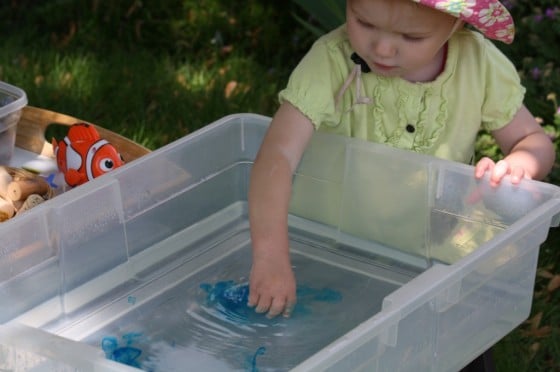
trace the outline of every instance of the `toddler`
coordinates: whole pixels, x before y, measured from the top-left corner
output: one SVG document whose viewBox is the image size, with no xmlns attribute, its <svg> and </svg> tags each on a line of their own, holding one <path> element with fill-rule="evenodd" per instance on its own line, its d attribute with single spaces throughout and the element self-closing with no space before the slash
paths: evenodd
<svg viewBox="0 0 560 372">
<path fill-rule="evenodd" d="M 513 41 L 514 27 L 510 14 L 498 0 L 347 0 L 346 23 L 317 40 L 293 72 L 286 87 L 279 95 L 281 105 L 274 116 L 255 161 L 251 175 L 249 198 L 249 213 L 253 254 L 248 305 L 270 317 L 281 314 L 289 316 L 296 302 L 296 283 L 290 262 L 287 219 L 293 174 L 314 131 L 324 131 L 363 139 L 459 162 L 473 163 L 475 138 L 481 128 L 490 131 L 506 157 L 496 163 L 485 157 L 476 164 L 474 177 L 479 178 L 489 171 L 491 184 L 496 186 L 507 174 L 514 185 L 524 178 L 541 179 L 551 170 L 555 155 L 552 144 L 532 115 L 523 104 L 524 90 L 514 66 L 487 38 L 509 43 Z M 463 28 L 466 22 L 479 31 Z"/>
</svg>

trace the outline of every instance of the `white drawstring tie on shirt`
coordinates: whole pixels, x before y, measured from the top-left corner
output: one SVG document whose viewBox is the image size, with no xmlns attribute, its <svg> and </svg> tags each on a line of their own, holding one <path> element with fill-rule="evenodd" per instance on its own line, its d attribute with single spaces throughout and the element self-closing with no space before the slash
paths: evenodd
<svg viewBox="0 0 560 372">
<path fill-rule="evenodd" d="M 347 112 L 353 109 L 355 105 L 362 104 L 369 104 L 373 103 L 373 99 L 362 94 L 362 63 L 365 64 L 365 62 L 358 56 L 354 53 L 352 58 L 356 63 L 350 74 L 346 79 L 337 94 L 335 98 L 335 109 L 338 110 L 342 98 L 345 93 L 349 88 L 353 81 L 355 82 L 355 92 L 356 98 L 349 109 L 344 112 Z"/>
</svg>

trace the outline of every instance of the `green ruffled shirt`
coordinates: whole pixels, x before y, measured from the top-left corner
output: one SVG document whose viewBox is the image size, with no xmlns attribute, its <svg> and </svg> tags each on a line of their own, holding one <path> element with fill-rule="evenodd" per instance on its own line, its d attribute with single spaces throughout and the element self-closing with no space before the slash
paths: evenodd
<svg viewBox="0 0 560 372">
<path fill-rule="evenodd" d="M 457 31 L 448 42 L 448 52 L 444 70 L 434 81 L 425 83 L 412 83 L 399 78 L 379 76 L 371 72 L 361 74 L 361 96 L 370 98 L 371 103 L 359 103 L 359 97 L 356 93 L 356 81 L 352 82 L 340 99 L 339 105 L 335 109 L 335 97 L 356 66 L 350 57 L 353 52 L 343 25 L 317 40 L 292 73 L 286 88 L 279 93 L 280 102 L 288 101 L 310 119 L 317 130 L 350 136 L 459 162 L 470 163 L 473 159 L 475 138 L 481 128 L 492 131 L 501 128 L 510 122 L 522 105 L 525 92 L 515 67 L 492 43 L 477 32 L 466 30 Z"/>
</svg>

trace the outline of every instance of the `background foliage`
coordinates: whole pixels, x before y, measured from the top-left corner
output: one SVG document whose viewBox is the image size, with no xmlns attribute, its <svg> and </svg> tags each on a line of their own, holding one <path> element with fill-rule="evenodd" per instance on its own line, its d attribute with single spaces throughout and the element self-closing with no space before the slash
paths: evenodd
<svg viewBox="0 0 560 372">
<path fill-rule="evenodd" d="M 4 35 L 0 52 L 0 79 L 21 87 L 27 92 L 30 104 L 73 115 L 104 126 L 153 148 L 157 148 L 229 113 L 249 111 L 272 115 L 276 106 L 276 94 L 308 44 L 304 39 L 312 39 L 307 31 L 298 26 L 291 13 L 291 7 L 281 3 L 252 0 L 172 0 L 162 3 L 131 0 L 102 1 L 98 0 L 55 0 L 47 1 L 20 0 L 0 3 L 0 33 Z"/>
<path fill-rule="evenodd" d="M 48 1 L 8 0 L 0 2 L 2 46 L 0 50 L 0 79 L 26 90 L 29 104 L 72 115 L 103 126 L 154 149 L 164 145 L 228 114 L 243 112 L 253 112 L 271 116 L 277 107 L 276 93 L 284 86 L 290 72 L 310 46 L 317 35 L 336 26 L 343 17 L 343 0 L 295 0 L 291 2 L 247 0 L 168 0 L 164 2 L 133 0 L 52 0 Z M 497 44 L 516 66 L 527 90 L 526 105 L 538 117 L 558 148 L 560 119 L 557 97 L 560 93 L 560 6 L 557 0 L 506 0 L 506 4 L 516 19 L 517 37 L 512 45 Z M 528 320 L 495 346 L 495 358 L 498 371 L 560 371 L 560 290 L 560 234 L 553 228 L 541 250 L 532 312 Z M 488 134 L 481 133 L 477 146 L 478 155 L 502 156 Z M 557 165 L 547 181 L 560 184 L 560 171 Z"/>
</svg>

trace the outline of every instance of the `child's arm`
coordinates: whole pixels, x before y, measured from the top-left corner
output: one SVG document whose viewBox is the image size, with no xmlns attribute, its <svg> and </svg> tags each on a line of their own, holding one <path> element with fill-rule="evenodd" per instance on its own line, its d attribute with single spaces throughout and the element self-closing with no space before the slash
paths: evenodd
<svg viewBox="0 0 560 372">
<path fill-rule="evenodd" d="M 506 157 L 496 163 L 488 158 L 481 159 L 477 164 L 475 170 L 475 178 L 481 178 L 487 170 L 491 172 L 490 179 L 491 185 L 497 186 L 505 175 L 510 175 L 512 183 L 516 184 L 520 182 L 522 178 L 535 179 L 543 179 L 550 171 L 555 161 L 555 151 L 552 142 L 526 107 L 522 106 L 509 124 L 502 128 L 491 133 Z"/>
<path fill-rule="evenodd" d="M 288 317 L 296 302 L 296 284 L 290 261 L 287 220 L 288 210 L 291 193 L 292 176 L 314 131 L 311 121 L 289 103 L 283 103 L 274 117 L 261 146 L 251 172 L 249 195 L 249 217 L 250 221 L 253 258 L 250 280 L 249 306 L 255 306 L 258 313 L 268 312 L 270 318 L 282 313 Z"/>
</svg>

